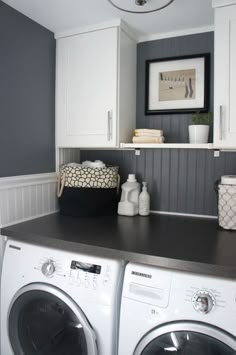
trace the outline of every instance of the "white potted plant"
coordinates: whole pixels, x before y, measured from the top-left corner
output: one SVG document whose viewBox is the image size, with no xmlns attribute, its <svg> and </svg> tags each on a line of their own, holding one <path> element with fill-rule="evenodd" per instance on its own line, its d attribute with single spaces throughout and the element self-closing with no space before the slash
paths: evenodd
<svg viewBox="0 0 236 355">
<path fill-rule="evenodd" d="M 209 130 L 210 124 L 213 118 L 213 113 L 211 112 L 204 113 L 200 112 L 197 112 L 192 115 L 192 120 L 193 124 L 188 126 L 189 130 L 189 142 L 195 144 L 201 144 L 208 143 Z"/>
</svg>

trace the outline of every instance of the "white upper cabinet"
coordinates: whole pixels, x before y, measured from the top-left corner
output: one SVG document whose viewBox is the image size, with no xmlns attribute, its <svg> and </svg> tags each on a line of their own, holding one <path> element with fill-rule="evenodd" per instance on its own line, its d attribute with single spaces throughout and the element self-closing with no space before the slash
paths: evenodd
<svg viewBox="0 0 236 355">
<path fill-rule="evenodd" d="M 57 39 L 56 98 L 56 138 L 58 147 L 119 147 L 120 141 L 130 141 L 135 127 L 136 115 L 136 42 L 119 26 L 97 29 Z"/>
<path fill-rule="evenodd" d="M 214 78 L 215 82 L 214 113 L 214 147 L 219 148 L 231 149 L 236 148 L 236 0 L 214 0 L 213 5 L 215 7 L 215 74 Z"/>
</svg>

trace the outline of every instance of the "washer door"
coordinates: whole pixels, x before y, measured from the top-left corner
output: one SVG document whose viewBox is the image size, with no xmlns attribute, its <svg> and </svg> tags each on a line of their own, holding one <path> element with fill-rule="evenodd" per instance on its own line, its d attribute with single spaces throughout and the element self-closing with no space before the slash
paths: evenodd
<svg viewBox="0 0 236 355">
<path fill-rule="evenodd" d="M 147 334 L 140 342 L 135 350 L 134 355 L 164 355 L 176 353 L 180 355 L 236 355 L 236 340 L 232 337 L 216 328 L 199 323 L 182 322 L 184 323 L 172 323 L 156 329 Z"/>
<path fill-rule="evenodd" d="M 32 284 L 23 288 L 15 295 L 9 311 L 8 325 L 10 342 L 15 355 L 83 355 L 97 355 L 97 347 L 95 334 L 82 311 L 70 297 L 56 288 L 45 284 Z"/>
</svg>

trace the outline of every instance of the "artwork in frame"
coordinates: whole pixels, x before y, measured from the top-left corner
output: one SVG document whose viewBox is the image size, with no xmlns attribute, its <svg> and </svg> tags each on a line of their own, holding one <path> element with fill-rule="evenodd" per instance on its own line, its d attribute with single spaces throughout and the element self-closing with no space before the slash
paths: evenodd
<svg viewBox="0 0 236 355">
<path fill-rule="evenodd" d="M 146 83 L 145 114 L 154 114 L 177 113 L 201 111 L 203 112 L 208 110 L 209 75 L 209 54 L 201 54 L 201 55 L 159 59 L 146 61 Z"/>
</svg>

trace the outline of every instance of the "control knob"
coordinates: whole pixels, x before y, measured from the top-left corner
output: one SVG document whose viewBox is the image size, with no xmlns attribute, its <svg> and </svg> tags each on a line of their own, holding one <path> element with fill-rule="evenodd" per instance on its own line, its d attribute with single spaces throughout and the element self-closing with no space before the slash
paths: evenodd
<svg viewBox="0 0 236 355">
<path fill-rule="evenodd" d="M 55 271 L 55 266 L 52 260 L 49 260 L 43 264 L 41 270 L 43 274 L 47 277 L 51 277 Z"/>
<path fill-rule="evenodd" d="M 209 313 L 215 305 L 215 299 L 213 295 L 209 292 L 204 290 L 198 290 L 194 295 L 192 299 L 193 306 L 194 308 L 198 313 L 205 314 Z"/>
</svg>

